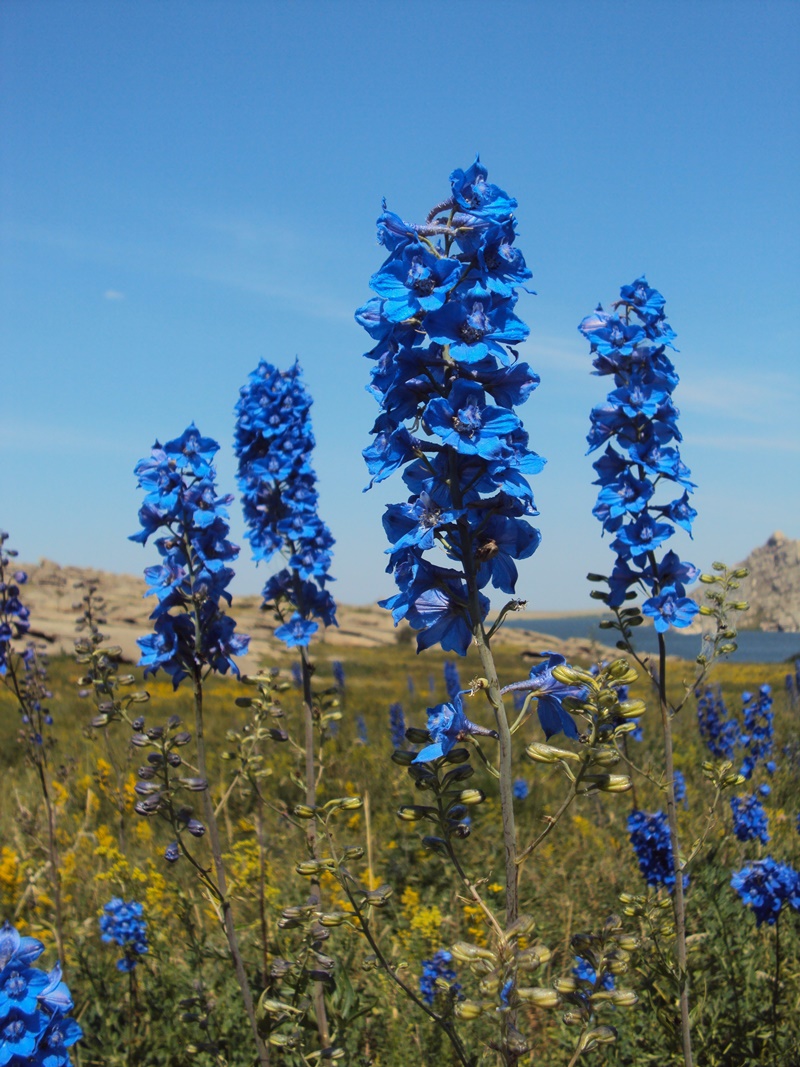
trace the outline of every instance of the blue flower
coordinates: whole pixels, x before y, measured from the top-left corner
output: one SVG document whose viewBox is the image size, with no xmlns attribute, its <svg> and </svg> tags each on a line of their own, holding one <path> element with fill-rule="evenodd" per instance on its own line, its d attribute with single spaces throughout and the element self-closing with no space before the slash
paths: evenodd
<svg viewBox="0 0 800 1067">
<path fill-rule="evenodd" d="M 155 620 L 153 633 L 136 641 L 143 653 L 140 663 L 148 674 L 161 668 L 170 674 L 176 689 L 182 679 L 207 667 L 220 673 L 239 672 L 233 657 L 246 654 L 250 637 L 235 634 L 235 621 L 220 608 L 220 601 L 232 602 L 227 588 L 235 572 L 225 564 L 238 556 L 238 547 L 228 540 L 227 506 L 232 498 L 217 495 L 212 458 L 220 446 L 210 438 L 203 438 L 193 424 L 179 437 L 163 446 L 156 442 L 149 457 L 140 460 L 135 469 L 140 487 L 146 491 L 145 500 L 139 516 L 142 529 L 130 539 L 143 544 L 160 531 L 155 544 L 164 562 L 145 569 L 149 595 L 155 595 L 157 602 L 150 618 Z"/>
<path fill-rule="evenodd" d="M 19 586 L 27 582 L 27 575 L 22 570 L 16 570 L 9 574 L 8 570 L 13 566 L 12 557 L 16 556 L 16 551 L 3 548 L 9 536 L 5 531 L 0 531 L 0 676 L 6 675 L 8 667 L 8 657 L 12 647 L 11 642 L 24 636 L 30 629 L 29 610 L 22 602 L 19 595 L 20 591 Z"/>
<path fill-rule="evenodd" d="M 579 329 L 590 342 L 595 374 L 613 376 L 615 388 L 592 410 L 589 452 L 606 445 L 604 455 L 593 463 L 600 489 L 594 512 L 605 530 L 616 534 L 611 547 L 618 557 L 603 598 L 610 608 L 619 609 L 639 588 L 647 593 L 641 612 L 653 619 L 657 633 L 688 626 L 699 611 L 698 605 L 685 595 L 684 584 L 695 579 L 699 571 L 691 564 L 681 562 L 671 550 L 660 564 L 655 554 L 675 532 L 676 524 L 690 534 L 696 513 L 688 501 L 693 484 L 673 442 L 679 442 L 678 413 L 670 395 L 680 380 L 666 352 L 676 336 L 664 319 L 664 297 L 642 277 L 620 290 L 620 298 L 610 315 L 599 308 L 581 322 Z M 660 496 L 672 482 L 681 487 L 680 495 L 670 500 Z"/>
<path fill-rule="evenodd" d="M 517 692 L 531 693 L 536 697 L 538 717 L 547 739 L 556 734 L 562 732 L 570 738 L 577 739 L 580 735 L 572 716 L 562 707 L 562 701 L 568 697 L 580 700 L 586 696 L 586 688 L 582 686 L 574 686 L 558 681 L 553 675 L 553 668 L 567 663 L 565 657 L 557 653 L 546 651 L 539 654 L 548 657 L 546 661 L 531 668 L 528 680 L 512 683 L 504 688 L 501 692 Z"/>
<path fill-rule="evenodd" d="M 104 906 L 104 913 L 100 920 L 101 939 L 107 943 L 113 942 L 124 949 L 124 955 L 116 962 L 117 969 L 124 972 L 129 972 L 135 969 L 139 961 L 138 957 L 148 952 L 146 922 L 143 917 L 143 909 L 140 903 L 133 901 L 126 903 L 120 898 L 114 898 Z"/>
<path fill-rule="evenodd" d="M 731 797 L 730 802 L 735 836 L 741 841 L 758 840 L 765 844 L 769 841 L 768 822 L 767 814 L 759 800 L 754 794 L 743 798 Z"/>
<path fill-rule="evenodd" d="M 17 930 L 6 921 L 0 929 L 0 1064 L 32 1063 L 42 1067 L 69 1067 L 70 1061 L 68 1049 L 80 1039 L 82 1032 L 78 1024 L 66 1016 L 73 1006 L 69 991 L 62 978 L 59 964 L 48 974 L 31 965 L 43 951 L 43 944 L 34 938 L 20 936 Z"/>
<path fill-rule="evenodd" d="M 518 778 L 514 780 L 512 788 L 513 795 L 516 799 L 521 801 L 526 799 L 529 794 L 529 785 L 526 779 L 522 778 Z"/>
<path fill-rule="evenodd" d="M 456 973 L 450 965 L 452 961 L 452 954 L 445 950 L 438 950 L 431 959 L 422 960 L 423 973 L 419 980 L 419 986 L 422 997 L 426 1004 L 433 1005 L 438 989 L 435 981 L 440 978 L 452 984 L 451 991 L 457 994 L 462 986 L 455 982 Z"/>
<path fill-rule="evenodd" d="M 283 372 L 262 359 L 241 390 L 236 409 L 235 452 L 239 462 L 237 474 L 248 537 L 255 562 L 268 561 L 279 551 L 287 564 L 282 571 L 268 579 L 263 589 L 264 605 L 272 607 L 282 622 L 273 635 L 290 647 L 306 647 L 321 621 L 325 625 L 335 624 L 335 604 L 325 585 L 332 580 L 329 571 L 334 540 L 326 524 L 318 517 L 317 479 L 310 462 L 315 443 L 310 420 L 311 397 L 305 389 L 299 363 Z"/>
<path fill-rule="evenodd" d="M 667 817 L 663 812 L 649 813 L 636 809 L 629 817 L 627 823 L 630 839 L 636 855 L 641 873 L 648 885 L 655 886 L 664 885 L 670 892 L 674 887 L 673 854 Z M 683 876 L 684 888 L 688 883 L 688 876 Z"/>
<path fill-rule="evenodd" d="M 413 763 L 429 762 L 447 755 L 457 743 L 470 735 L 476 735 L 497 737 L 496 732 L 472 723 L 465 714 L 462 703 L 462 694 L 458 694 L 453 702 L 443 703 L 427 710 L 427 730 L 433 741 L 415 756 Z"/>
<path fill-rule="evenodd" d="M 383 602 L 398 623 L 404 619 L 418 632 L 418 651 L 437 643 L 463 656 L 489 611 L 489 600 L 475 592 L 489 584 L 512 594 L 517 580 L 516 561 L 532 554 L 540 540 L 526 520 L 536 513 L 527 476 L 540 472 L 545 462 L 528 448 L 528 436 L 512 407 L 524 402 L 540 380 L 528 365 L 519 361 L 514 347 L 528 335 L 528 328 L 516 314 L 517 290 L 531 277 L 522 255 L 515 246 L 514 200 L 487 180 L 487 170 L 477 160 L 472 167 L 451 175 L 452 197 L 436 207 L 424 224 L 409 224 L 385 209 L 379 220 L 379 239 L 390 255 L 370 283 L 376 295 L 355 314 L 376 345 L 366 354 L 374 362 L 369 389 L 382 408 L 373 428 L 374 443 L 363 451 L 373 485 L 402 467 L 411 498 L 388 506 L 383 524 L 391 544 L 389 570 L 394 573 L 399 593 Z M 442 551 L 456 566 L 446 569 L 428 560 L 427 552 Z"/>
<path fill-rule="evenodd" d="M 454 661 L 448 660 L 444 664 L 444 678 L 446 691 L 450 701 L 455 701 L 462 690 L 459 672 L 457 665 Z"/>
<path fill-rule="evenodd" d="M 783 905 L 787 904 L 793 911 L 800 911 L 800 873 L 788 865 L 776 862 L 773 858 L 768 856 L 734 873 L 731 879 L 731 885 L 739 894 L 743 903 L 752 907 L 758 927 L 765 921 L 771 926 L 775 923 Z"/>
<path fill-rule="evenodd" d="M 400 703 L 395 702 L 390 705 L 389 712 L 389 724 L 393 748 L 398 749 L 402 748 L 405 742 L 406 724 L 403 709 Z"/>
</svg>

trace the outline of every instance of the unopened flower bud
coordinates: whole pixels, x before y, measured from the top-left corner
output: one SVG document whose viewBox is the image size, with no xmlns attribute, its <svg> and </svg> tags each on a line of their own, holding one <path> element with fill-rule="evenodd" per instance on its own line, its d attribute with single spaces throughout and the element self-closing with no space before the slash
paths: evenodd
<svg viewBox="0 0 800 1067">
<path fill-rule="evenodd" d="M 516 991 L 518 997 L 522 1001 L 531 1003 L 538 1007 L 548 1009 L 557 1008 L 561 1002 L 561 998 L 555 989 L 540 987 L 518 987 Z"/>
</svg>

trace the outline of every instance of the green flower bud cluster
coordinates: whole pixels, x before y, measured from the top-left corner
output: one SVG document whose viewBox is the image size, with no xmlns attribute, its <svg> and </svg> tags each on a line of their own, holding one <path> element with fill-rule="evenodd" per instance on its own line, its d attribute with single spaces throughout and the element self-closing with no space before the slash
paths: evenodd
<svg viewBox="0 0 800 1067">
<path fill-rule="evenodd" d="M 704 596 L 706 601 L 699 609 L 699 615 L 715 619 L 716 631 L 703 634 L 703 647 L 696 660 L 701 666 L 705 666 L 717 657 L 736 651 L 737 630 L 729 616 L 733 612 L 743 612 L 749 610 L 749 603 L 734 599 L 732 595 L 740 586 L 741 580 L 750 574 L 746 567 L 731 570 L 723 562 L 715 561 L 712 565 L 712 573 L 700 575 L 699 581 L 705 585 L 710 587 Z"/>
<path fill-rule="evenodd" d="M 466 839 L 471 832 L 469 809 L 484 802 L 487 796 L 482 789 L 461 786 L 474 774 L 468 748 L 458 747 L 452 749 L 443 756 L 427 763 L 414 763 L 415 751 L 396 750 L 391 757 L 395 762 L 406 767 L 418 790 L 431 793 L 432 804 L 402 805 L 396 815 L 404 822 L 431 822 L 436 828 L 436 834 L 423 836 L 422 843 L 426 849 L 444 857 L 450 856 L 453 838 Z M 427 731 L 410 727 L 406 732 L 406 738 L 413 743 L 428 743 L 431 739 Z"/>
</svg>

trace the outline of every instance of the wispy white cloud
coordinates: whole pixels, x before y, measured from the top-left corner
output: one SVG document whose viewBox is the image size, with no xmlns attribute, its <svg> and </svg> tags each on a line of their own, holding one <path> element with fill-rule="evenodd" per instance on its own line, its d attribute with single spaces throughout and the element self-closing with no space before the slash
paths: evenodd
<svg viewBox="0 0 800 1067">
<path fill-rule="evenodd" d="M 104 299 L 111 301 L 120 301 L 125 299 L 125 294 L 119 290 L 111 289 L 107 289 L 103 295 Z"/>
</svg>

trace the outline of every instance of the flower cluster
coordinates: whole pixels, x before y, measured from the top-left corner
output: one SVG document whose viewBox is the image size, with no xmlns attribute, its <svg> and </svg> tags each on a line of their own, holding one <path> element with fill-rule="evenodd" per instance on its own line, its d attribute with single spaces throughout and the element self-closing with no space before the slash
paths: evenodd
<svg viewBox="0 0 800 1067">
<path fill-rule="evenodd" d="M 800 872 L 786 864 L 777 863 L 773 858 L 768 856 L 747 866 L 740 871 L 734 873 L 731 879 L 731 885 L 739 894 L 744 904 L 749 906 L 753 909 L 758 927 L 765 921 L 770 925 L 774 924 L 785 902 L 793 911 L 800 911 Z"/>
<path fill-rule="evenodd" d="M 131 972 L 138 964 L 138 957 L 148 952 L 146 922 L 143 917 L 143 909 L 140 903 L 133 901 L 126 903 L 121 898 L 114 898 L 104 906 L 104 913 L 100 918 L 99 923 L 103 942 L 114 943 L 123 948 L 125 954 L 116 962 L 117 969 L 123 972 Z"/>
<path fill-rule="evenodd" d="M 641 873 L 648 885 L 655 886 L 664 885 L 670 892 L 676 883 L 673 868 L 673 855 L 668 822 L 666 814 L 662 812 L 651 813 L 635 810 L 630 815 L 627 822 L 630 839 L 636 855 Z M 688 877 L 684 874 L 684 887 L 688 882 Z"/>
<path fill-rule="evenodd" d="M 771 687 L 766 684 L 761 686 L 758 693 L 754 695 L 747 692 L 742 693 L 743 711 L 743 725 L 739 743 L 745 751 L 741 771 L 746 779 L 750 779 L 759 763 L 765 762 L 768 771 L 773 774 L 775 767 L 767 758 L 773 751 L 774 737 Z"/>
<path fill-rule="evenodd" d="M 600 489 L 594 512 L 604 530 L 616 536 L 611 546 L 618 557 L 608 582 L 610 591 L 600 597 L 613 608 L 619 608 L 640 587 L 650 594 L 641 607 L 644 614 L 652 618 L 658 632 L 688 625 L 700 609 L 685 593 L 685 585 L 694 581 L 700 572 L 693 564 L 681 561 L 673 550 L 657 560 L 655 551 L 674 534 L 676 524 L 690 533 L 696 513 L 688 501 L 693 485 L 676 443 L 682 439 L 676 423 L 679 413 L 671 398 L 679 379 L 666 350 L 673 347 L 674 333 L 665 320 L 663 296 L 642 278 L 622 288 L 610 315 L 600 307 L 580 323 L 579 330 L 590 341 L 596 375 L 613 375 L 615 388 L 592 412 L 589 452 L 606 445 L 603 455 L 593 464 Z M 671 500 L 656 501 L 656 489 L 670 483 L 677 486 L 678 495 Z"/>
<path fill-rule="evenodd" d="M 156 442 L 149 457 L 140 460 L 135 469 L 139 486 L 147 493 L 138 515 L 142 529 L 129 539 L 144 544 L 153 534 L 160 533 L 155 542 L 163 563 L 144 569 L 149 595 L 155 595 L 158 603 L 150 617 L 155 620 L 154 633 L 137 641 L 143 654 L 140 663 L 148 674 L 162 668 L 171 676 L 175 687 L 187 676 L 199 673 L 205 666 L 224 674 L 230 668 L 239 673 L 232 657 L 245 654 L 250 637 L 235 634 L 235 621 L 221 610 L 220 601 L 232 602 L 227 587 L 235 573 L 227 564 L 238 556 L 239 548 L 227 539 L 229 531 L 227 507 L 233 497 L 217 495 L 212 460 L 220 445 L 211 438 L 202 437 L 193 423 L 177 438 L 162 445 Z"/>
<path fill-rule="evenodd" d="M 742 798 L 732 797 L 730 801 L 735 836 L 741 841 L 759 840 L 765 845 L 769 839 L 767 814 L 758 798 L 754 794 Z"/>
<path fill-rule="evenodd" d="M 267 580 L 263 590 L 265 604 L 274 608 L 281 622 L 274 635 L 289 647 L 306 647 L 318 628 L 317 618 L 327 625 L 336 624 L 334 599 L 324 586 L 332 580 L 329 571 L 334 540 L 326 524 L 318 516 L 317 478 L 309 460 L 315 444 L 310 421 L 311 397 L 305 389 L 299 363 L 282 372 L 262 359 L 241 390 L 236 407 L 235 452 L 238 459 L 238 481 L 253 559 L 268 561 L 279 551 L 288 565 Z"/>
<path fill-rule="evenodd" d="M 27 580 L 27 574 L 20 570 L 9 571 L 13 565 L 12 560 L 17 554 L 15 550 L 5 549 L 5 543 L 8 539 L 8 534 L 0 529 L 0 675 L 5 675 L 8 668 L 8 660 L 12 640 L 22 638 L 30 629 L 29 610 L 20 599 L 20 588 Z"/>
<path fill-rule="evenodd" d="M 376 343 L 367 356 L 375 361 L 370 389 L 382 408 L 372 430 L 376 440 L 363 452 L 374 484 L 403 466 L 408 502 L 388 505 L 383 522 L 390 544 L 388 570 L 394 573 L 399 592 L 382 604 L 392 611 L 395 625 L 404 619 L 416 630 L 419 651 L 440 642 L 444 650 L 465 654 L 475 628 L 486 618 L 490 601 L 480 591 L 490 584 L 508 594 L 515 593 L 518 560 L 531 556 L 541 537 L 526 519 L 536 513 L 527 475 L 538 474 L 545 462 L 528 448 L 528 436 L 512 407 L 523 403 L 540 380 L 526 363 L 518 361 L 515 347 L 530 331 L 516 314 L 517 290 L 532 276 L 515 244 L 515 200 L 487 180 L 487 170 L 477 161 L 469 168 L 451 173 L 451 196 L 432 210 L 423 225 L 407 223 L 385 208 L 378 221 L 378 236 L 389 256 L 369 284 L 376 294 L 355 315 Z M 425 554 L 438 546 L 456 566 L 450 568 L 431 561 Z"/>
<path fill-rule="evenodd" d="M 462 987 L 455 981 L 456 973 L 450 965 L 453 958 L 451 952 L 444 950 L 437 950 L 431 959 L 422 960 L 423 973 L 419 980 L 420 991 L 423 999 L 429 1006 L 433 1005 L 438 989 L 436 983 L 437 979 L 441 979 L 449 984 L 451 992 L 457 994 Z"/>
<path fill-rule="evenodd" d="M 48 974 L 31 965 L 44 951 L 43 943 L 31 937 L 23 937 L 6 921 L 0 930 L 0 1065 L 30 1064 L 34 1067 L 68 1067 L 71 1063 L 68 1049 L 82 1037 L 81 1027 L 67 1015 L 73 1005 L 69 990 L 61 977 L 61 967 L 57 964 Z"/>
<path fill-rule="evenodd" d="M 740 731 L 738 721 L 730 716 L 722 695 L 721 688 L 708 686 L 702 692 L 697 694 L 697 711 L 700 734 L 713 756 L 719 759 L 733 760 L 740 737 Z"/>
<path fill-rule="evenodd" d="M 597 972 L 592 962 L 583 957 L 577 956 L 575 959 L 576 965 L 572 970 L 572 974 L 579 982 L 588 984 L 594 987 L 597 981 Z M 613 974 L 606 970 L 602 976 L 600 983 L 600 988 L 607 991 L 615 989 L 615 979 Z"/>
<path fill-rule="evenodd" d="M 526 799 L 531 791 L 527 780 L 523 778 L 518 778 L 514 780 L 512 787 L 512 791 L 514 798 L 521 801 Z"/>
</svg>

